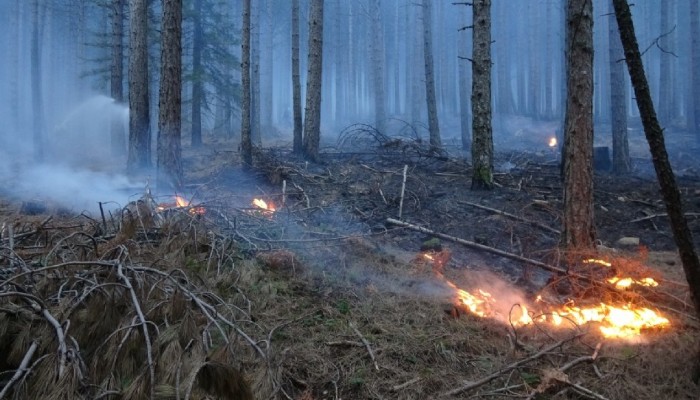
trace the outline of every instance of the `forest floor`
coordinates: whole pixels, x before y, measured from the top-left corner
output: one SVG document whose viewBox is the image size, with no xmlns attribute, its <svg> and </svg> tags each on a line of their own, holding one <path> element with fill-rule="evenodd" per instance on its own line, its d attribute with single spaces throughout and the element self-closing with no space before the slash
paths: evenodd
<svg viewBox="0 0 700 400">
<path fill-rule="evenodd" d="M 690 377 L 697 358 L 700 325 L 694 314 L 661 197 L 640 136 L 631 137 L 636 174 L 627 176 L 595 175 L 596 254 L 563 254 L 558 247 L 561 225 L 562 193 L 556 151 L 545 146 L 547 137 L 533 137 L 530 148 L 497 153 L 494 190 L 471 191 L 469 166 L 453 153 L 431 153 L 422 141 L 409 137 L 385 137 L 359 124 L 348 129 L 324 149 L 321 164 L 310 164 L 290 154 L 288 146 L 270 147 L 257 154 L 253 171 L 242 171 L 234 143 L 211 139 L 204 148 L 184 150 L 188 205 L 179 208 L 171 197 L 146 195 L 122 208 L 99 215 L 76 214 L 48 204 L 36 210 L 12 196 L 0 200 L 1 245 L 0 266 L 0 372 L 0 388 L 10 385 L 16 398 L 187 398 L 206 398 L 204 393 L 237 393 L 241 400 L 240 376 L 251 384 L 255 398 L 306 399 L 518 398 L 678 399 L 697 398 L 698 387 Z M 688 142 L 670 146 L 696 247 L 700 244 L 700 176 Z M 599 315 L 646 308 L 669 321 L 611 335 L 607 321 L 582 323 L 576 308 L 607 307 Z M 626 290 L 605 281 L 626 275 L 640 283 Z M 254 197 L 266 201 L 271 211 L 252 205 Z M 653 278 L 659 286 L 642 286 L 645 277 Z"/>
</svg>

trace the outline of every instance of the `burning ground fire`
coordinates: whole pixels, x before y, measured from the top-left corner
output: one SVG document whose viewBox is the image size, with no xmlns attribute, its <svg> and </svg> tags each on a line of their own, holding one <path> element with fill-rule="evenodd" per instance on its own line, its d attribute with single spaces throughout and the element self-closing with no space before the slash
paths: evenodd
<svg viewBox="0 0 700 400">
<path fill-rule="evenodd" d="M 186 200 L 185 198 L 175 194 L 173 202 L 159 203 L 156 208 L 157 211 L 162 212 L 169 209 L 187 209 L 190 214 L 195 215 L 202 215 L 206 213 L 206 209 L 201 206 L 193 206 L 190 201 Z"/>
<path fill-rule="evenodd" d="M 262 210 L 267 211 L 273 214 L 276 210 L 276 208 L 272 202 L 267 202 L 261 199 L 255 198 L 252 201 L 252 205 Z"/>
<path fill-rule="evenodd" d="M 537 296 L 534 307 L 519 299 L 518 304 L 510 304 L 510 312 L 504 313 L 498 309 L 504 306 L 498 303 L 498 299 L 489 292 L 478 288 L 472 293 L 458 287 L 447 279 L 439 272 L 443 266 L 437 265 L 433 269 L 454 291 L 458 305 L 466 308 L 471 313 L 479 317 L 499 319 L 508 322 L 514 326 L 523 326 L 535 323 L 545 323 L 556 327 L 561 326 L 582 325 L 590 323 L 597 323 L 600 331 L 604 337 L 633 340 L 639 337 L 644 329 L 665 328 L 671 323 L 668 319 L 651 309 L 630 304 L 615 305 L 602 302 L 595 305 L 578 306 L 572 299 L 565 305 L 553 305 L 543 301 L 541 296 Z M 658 286 L 657 282 L 651 278 L 636 279 L 619 276 L 606 280 L 612 285 L 619 289 L 625 289 L 635 284 L 645 286 Z M 611 263 L 600 260 L 589 259 L 583 262 L 611 268 Z M 428 253 L 422 253 L 423 258 L 435 264 L 439 263 L 438 258 Z"/>
</svg>

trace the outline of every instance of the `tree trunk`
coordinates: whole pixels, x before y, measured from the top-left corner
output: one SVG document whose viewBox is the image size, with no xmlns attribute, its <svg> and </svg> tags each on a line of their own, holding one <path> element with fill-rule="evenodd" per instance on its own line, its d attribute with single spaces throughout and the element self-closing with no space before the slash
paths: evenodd
<svg viewBox="0 0 700 400">
<path fill-rule="evenodd" d="M 244 0 L 243 6 L 242 27 L 242 60 L 241 67 L 242 85 L 241 108 L 241 148 L 243 168 L 248 169 L 252 167 L 252 144 L 251 121 L 251 75 L 250 71 L 251 45 L 251 0 Z"/>
<path fill-rule="evenodd" d="M 693 132 L 698 140 L 700 140 L 700 23 L 699 0 L 690 0 L 691 38 L 691 51 L 692 67 L 691 71 L 692 79 L 692 99 L 694 120 L 694 124 L 689 129 Z"/>
<path fill-rule="evenodd" d="M 261 52 L 260 45 L 261 12 L 262 2 L 258 0 L 251 4 L 251 21 L 254 21 L 255 25 L 251 24 L 251 62 L 252 64 L 251 79 L 251 136 L 253 144 L 259 146 L 262 144 L 261 125 L 261 101 L 260 97 L 261 91 L 260 68 L 260 56 Z"/>
<path fill-rule="evenodd" d="M 659 72 L 660 76 L 659 81 L 659 105 L 658 120 L 665 126 L 669 126 L 671 121 L 672 93 L 671 75 L 672 67 L 673 55 L 665 52 L 659 52 L 660 59 Z M 659 45 L 665 51 L 674 52 L 671 28 L 671 22 L 669 17 L 669 13 L 671 6 L 671 0 L 667 0 L 659 3 L 660 11 L 660 34 L 664 36 L 659 38 Z"/>
<path fill-rule="evenodd" d="M 471 52 L 469 47 L 468 30 L 466 29 L 458 32 L 458 59 L 459 89 L 460 115 L 460 122 L 462 146 L 463 150 L 468 151 L 471 147 L 471 106 L 469 90 L 471 83 L 471 77 L 469 74 L 468 56 Z M 466 6 L 461 6 L 459 13 L 460 17 L 459 20 L 461 28 L 470 25 L 469 16 Z"/>
<path fill-rule="evenodd" d="M 623 0 L 613 0 L 622 43 L 625 52 L 625 56 L 637 103 L 644 127 L 645 135 L 648 141 L 657 176 L 670 221 L 673 234 L 680 256 L 695 308 L 696 313 L 700 316 L 700 262 L 694 248 L 692 235 L 684 215 L 681 197 L 665 146 L 663 131 L 656 116 L 637 43 L 631 14 L 627 2 Z"/>
<path fill-rule="evenodd" d="M 422 9 L 423 7 L 423 19 L 425 75 L 426 99 L 428 114 L 428 120 L 430 139 L 430 147 L 435 150 L 442 148 L 439 126 L 436 102 L 436 98 L 434 78 L 434 70 L 432 49 L 433 45 L 432 36 L 432 0 L 423 0 Z"/>
<path fill-rule="evenodd" d="M 192 109 L 191 114 L 191 145 L 194 149 L 202 146 L 202 120 L 201 115 L 204 98 L 203 77 L 202 54 L 204 43 L 204 36 L 202 24 L 203 17 L 202 12 L 202 0 L 194 0 L 192 59 L 192 94 L 191 105 Z"/>
<path fill-rule="evenodd" d="M 132 173 L 142 171 L 151 167 L 151 140 L 149 106 L 149 93 L 147 35 L 148 24 L 147 13 L 147 0 L 130 0 L 130 36 L 129 81 L 129 149 L 127 163 L 127 172 Z"/>
<path fill-rule="evenodd" d="M 615 16 L 612 1 L 610 1 L 609 4 L 610 11 L 609 18 L 609 66 L 611 90 L 611 108 L 613 156 L 613 172 L 616 174 L 626 174 L 630 172 L 631 166 L 627 129 L 627 101 L 626 97 L 627 85 L 627 78 L 623 64 L 624 54 Z"/>
<path fill-rule="evenodd" d="M 125 0 L 112 0 L 112 49 L 111 72 L 110 90 L 111 96 L 116 104 L 120 104 L 124 102 L 123 85 L 123 60 L 124 54 L 122 42 L 123 38 L 124 12 Z M 126 151 L 125 134 L 123 124 L 121 118 L 113 118 L 111 122 L 111 154 L 114 156 L 123 156 Z"/>
<path fill-rule="evenodd" d="M 490 189 L 493 184 L 493 147 L 491 97 L 491 20 L 490 16 L 491 0 L 474 0 L 473 5 L 473 35 L 472 90 L 472 107 L 473 121 L 472 162 L 473 166 L 472 189 Z"/>
<path fill-rule="evenodd" d="M 306 97 L 306 108 L 304 124 L 304 135 L 303 139 L 304 151 L 304 155 L 309 159 L 315 162 L 319 161 L 320 130 L 321 108 L 322 78 L 323 23 L 323 12 L 324 0 L 310 0 L 308 56 L 308 67 Z"/>
<path fill-rule="evenodd" d="M 42 96 L 41 67 L 39 31 L 40 31 L 39 6 L 39 0 L 33 0 L 31 4 L 32 18 L 31 43 L 30 47 L 31 55 L 31 78 L 32 100 L 34 156 L 36 161 L 40 162 L 44 161 L 44 157 L 45 147 L 43 135 L 43 119 Z"/>
<path fill-rule="evenodd" d="M 300 44 L 299 25 L 299 0 L 292 0 L 292 72 L 293 94 L 293 123 L 294 127 L 293 140 L 293 150 L 295 154 L 302 154 L 303 150 L 302 137 L 302 120 L 301 97 L 300 70 L 299 45 Z"/>
<path fill-rule="evenodd" d="M 373 72 L 372 70 L 375 113 L 375 127 L 380 133 L 385 134 L 386 108 L 384 78 L 384 43 L 382 23 L 381 18 L 381 4 L 380 0 L 372 0 L 370 12 L 371 17 L 372 47 L 372 56 Z"/>
<path fill-rule="evenodd" d="M 14 18 L 11 18 L 11 37 L 10 41 L 11 67 L 11 72 L 9 76 L 10 92 L 10 104 L 11 126 L 12 132 L 18 132 L 20 125 L 20 108 L 19 93 L 20 71 L 20 54 L 22 46 L 21 38 L 22 18 L 22 8 L 23 0 L 14 0 Z M 4 136 L 8 138 L 8 133 L 3 131 Z"/>
<path fill-rule="evenodd" d="M 161 191 L 167 187 L 179 192 L 183 186 L 182 180 L 181 149 L 182 63 L 182 0 L 163 0 L 163 15 L 161 31 L 161 78 L 160 89 L 157 152 L 157 187 Z"/>
<path fill-rule="evenodd" d="M 267 30 L 267 34 L 265 37 L 265 48 L 266 58 L 263 64 L 263 83 L 261 87 L 261 119 L 262 123 L 266 129 L 271 128 L 274 124 L 273 102 L 274 80 L 274 19 L 273 14 L 274 10 L 273 5 L 274 0 L 267 0 L 266 20 Z M 262 20 L 259 25 L 262 26 Z"/>
<path fill-rule="evenodd" d="M 592 156 L 593 146 L 593 24 L 591 0 L 568 0 L 567 9 L 567 94 L 564 156 L 565 160 L 564 173 L 564 209 L 562 243 L 567 250 L 594 250 L 595 233 L 594 228 Z"/>
</svg>

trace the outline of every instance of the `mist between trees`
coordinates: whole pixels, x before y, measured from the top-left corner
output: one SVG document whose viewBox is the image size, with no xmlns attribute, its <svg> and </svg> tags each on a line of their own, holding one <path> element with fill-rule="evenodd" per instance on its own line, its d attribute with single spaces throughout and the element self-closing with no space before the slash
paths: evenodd
<svg viewBox="0 0 700 400">
<path fill-rule="evenodd" d="M 0 3 L 3 37 L 0 43 L 6 61 L 0 64 L 3 148 L 30 151 L 32 129 L 37 124 L 45 141 L 84 140 L 64 128 L 91 112 L 76 111 L 98 93 L 115 98 L 117 102 L 127 102 L 128 36 L 130 25 L 127 0 L 118 8 L 116 0 L 57 0 L 35 1 L 10 0 Z M 393 118 L 428 127 L 425 91 L 422 3 L 410 0 L 355 1 L 326 0 L 324 12 L 321 130 L 330 134 L 352 123 L 367 122 L 380 127 Z M 543 120 L 560 121 L 563 115 L 564 58 L 564 2 L 549 0 L 495 0 L 492 5 L 492 95 L 495 140 L 503 129 L 499 115 L 516 114 Z M 186 142 L 199 143 L 202 135 L 240 136 L 240 44 L 242 21 L 242 0 L 184 0 L 183 5 L 183 41 L 182 132 Z M 639 1 L 632 7 L 638 38 L 661 125 L 684 130 L 694 125 L 691 44 L 691 1 Z M 261 0 L 252 2 L 252 81 L 254 92 L 253 135 L 291 137 L 293 122 L 291 58 L 291 0 Z M 429 1 L 432 17 L 432 42 L 436 106 L 442 138 L 459 137 L 460 88 L 471 87 L 471 28 L 472 8 L 445 1 Z M 594 117 L 597 125 L 611 123 L 610 91 L 609 17 L 607 1 L 594 0 Z M 151 131 L 156 133 L 160 57 L 161 1 L 149 1 L 148 38 Z M 300 0 L 300 62 L 301 96 L 305 99 L 308 44 L 308 0 Z M 115 33 L 121 36 L 121 92 L 110 87 Z M 37 41 L 37 66 L 41 82 L 36 91 L 41 98 L 33 102 L 31 73 L 33 39 Z M 627 116 L 634 122 L 639 114 L 632 102 L 632 88 L 626 87 Z M 107 144 L 101 133 L 91 133 L 87 140 Z M 121 30 L 114 23 L 114 12 L 120 8 Z M 385 113 L 385 121 L 375 121 L 375 111 Z M 596 131 L 597 136 L 607 134 L 606 130 Z M 377 83 L 383 88 L 378 98 Z"/>
</svg>

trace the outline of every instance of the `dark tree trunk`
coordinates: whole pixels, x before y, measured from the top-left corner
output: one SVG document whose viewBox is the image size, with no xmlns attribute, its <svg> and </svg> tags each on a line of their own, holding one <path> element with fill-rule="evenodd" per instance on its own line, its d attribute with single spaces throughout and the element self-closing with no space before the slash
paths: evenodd
<svg viewBox="0 0 700 400">
<path fill-rule="evenodd" d="M 463 150 L 468 151 L 471 147 L 471 122 L 472 118 L 471 111 L 471 105 L 469 89 L 471 85 L 471 77 L 469 74 L 469 64 L 468 55 L 472 52 L 469 43 L 467 30 L 463 30 L 458 33 L 458 53 L 459 57 L 458 61 L 459 87 L 460 117 L 461 138 Z M 465 27 L 470 25 L 468 14 L 467 7 L 460 7 L 459 15 L 460 13 L 459 23 Z"/>
<path fill-rule="evenodd" d="M 472 100 L 471 98 L 473 120 L 472 135 L 472 163 L 473 167 L 472 184 L 472 189 L 490 189 L 493 184 L 493 147 L 491 97 L 491 20 L 490 16 L 491 0 L 474 0 L 473 5 L 473 50 L 472 75 Z"/>
<path fill-rule="evenodd" d="M 260 68 L 260 56 L 261 52 L 260 43 L 261 14 L 260 10 L 263 5 L 262 0 L 256 0 L 251 6 L 251 64 L 252 68 L 251 73 L 251 137 L 254 145 L 259 146 L 262 144 L 261 124 L 261 101 L 260 97 L 261 91 Z"/>
<path fill-rule="evenodd" d="M 204 43 L 202 21 L 203 17 L 202 12 L 202 0 L 195 0 L 194 5 L 192 57 L 192 71 L 193 77 L 192 81 L 191 120 L 191 146 L 195 148 L 202 146 L 202 122 L 201 115 L 204 98 L 203 77 L 202 54 Z"/>
<path fill-rule="evenodd" d="M 301 89 L 300 76 L 300 69 L 299 46 L 300 42 L 299 27 L 299 0 L 292 0 L 292 72 L 293 94 L 293 124 L 294 128 L 293 139 L 293 150 L 295 154 L 302 154 L 303 150 L 302 131 Z"/>
<path fill-rule="evenodd" d="M 567 94 L 564 156 L 564 208 L 562 244 L 567 250 L 589 250 L 594 249 L 595 232 L 594 227 L 592 154 L 593 148 L 593 21 L 591 0 L 568 0 L 567 9 Z"/>
<path fill-rule="evenodd" d="M 700 23 L 699 0 L 690 0 L 691 36 L 691 63 L 692 67 L 691 71 L 692 79 L 691 83 L 692 87 L 693 121 L 693 125 L 689 128 L 694 134 L 696 138 L 700 141 Z"/>
<path fill-rule="evenodd" d="M 182 190 L 181 141 L 182 67 L 182 0 L 163 0 L 163 6 L 161 58 L 161 81 L 160 88 L 157 154 L 157 183 L 159 191 L 168 188 L 178 191 Z"/>
<path fill-rule="evenodd" d="M 428 113 L 428 120 L 430 139 L 430 145 L 432 149 L 439 149 L 442 147 L 439 126 L 436 99 L 434 76 L 432 32 L 432 0 L 424 0 L 422 5 L 423 11 L 424 52 L 425 72 L 426 102 Z"/>
<path fill-rule="evenodd" d="M 375 108 L 375 127 L 380 133 L 385 134 L 386 108 L 384 80 L 384 64 L 385 60 L 384 53 L 384 38 L 381 17 L 381 4 L 380 0 L 372 0 L 370 13 L 371 17 L 372 45 L 372 65 L 373 89 Z"/>
<path fill-rule="evenodd" d="M 146 0 L 130 0 L 130 35 L 129 80 L 129 149 L 127 163 L 127 172 L 132 173 L 142 171 L 151 167 L 151 140 L 149 106 L 149 87 L 148 70 L 147 33 L 148 25 Z"/>
<path fill-rule="evenodd" d="M 309 159 L 316 162 L 319 161 L 320 129 L 321 109 L 322 77 L 323 22 L 323 12 L 324 0 L 310 0 L 309 29 L 309 43 L 308 68 L 306 98 L 306 108 L 304 126 L 304 135 L 303 139 L 304 149 L 304 155 Z"/>
<path fill-rule="evenodd" d="M 36 161 L 41 162 L 44 160 L 44 156 L 43 119 L 41 69 L 40 46 L 40 35 L 39 0 L 33 0 L 31 4 L 32 18 L 31 43 L 31 78 L 32 100 L 34 157 Z"/>
<path fill-rule="evenodd" d="M 612 1 L 610 1 L 609 6 L 610 10 L 609 21 L 609 63 L 611 92 L 611 107 L 613 158 L 613 172 L 617 174 L 626 174 L 630 172 L 631 166 L 627 129 L 627 100 L 626 96 L 627 88 L 627 78 L 623 64 L 624 54 L 615 16 Z"/>
<path fill-rule="evenodd" d="M 645 135 L 648 141 L 657 177 L 670 221 L 673 234 L 680 256 L 695 308 L 696 313 L 700 316 L 700 262 L 694 248 L 692 235 L 684 215 L 681 197 L 668 156 L 665 145 L 663 131 L 657 119 L 652 100 L 636 38 L 631 14 L 626 0 L 613 0 L 622 43 L 625 51 L 625 56 L 637 103 L 644 127 Z"/>
<path fill-rule="evenodd" d="M 244 0 L 242 22 L 242 62 L 241 66 L 242 84 L 241 109 L 241 146 L 242 160 L 244 169 L 249 169 L 252 165 L 252 145 L 251 122 L 251 76 L 250 72 L 251 44 L 251 0 Z"/>
<path fill-rule="evenodd" d="M 111 73 L 110 90 L 111 96 L 115 103 L 120 104 L 124 102 L 123 87 L 123 60 L 124 54 L 122 42 L 123 38 L 124 12 L 125 0 L 113 0 L 112 5 L 112 50 Z M 111 154 L 114 156 L 123 156 L 126 151 L 125 135 L 123 123 L 120 118 L 114 118 L 111 123 Z"/>
</svg>

